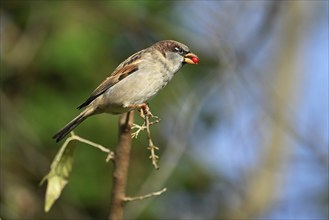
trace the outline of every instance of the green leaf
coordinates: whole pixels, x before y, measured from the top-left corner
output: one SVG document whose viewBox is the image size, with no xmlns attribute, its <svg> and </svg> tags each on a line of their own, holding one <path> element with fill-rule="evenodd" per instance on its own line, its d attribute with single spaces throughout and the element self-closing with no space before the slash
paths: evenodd
<svg viewBox="0 0 329 220">
<path fill-rule="evenodd" d="M 41 182 L 41 185 L 46 179 L 48 183 L 45 198 L 45 206 L 44 208 L 45 212 L 48 212 L 54 203 L 59 197 L 62 191 L 68 182 L 69 175 L 72 169 L 73 161 L 73 156 L 75 148 L 74 139 L 68 138 L 62 146 L 55 157 L 51 165 L 50 172 L 45 176 Z"/>
</svg>

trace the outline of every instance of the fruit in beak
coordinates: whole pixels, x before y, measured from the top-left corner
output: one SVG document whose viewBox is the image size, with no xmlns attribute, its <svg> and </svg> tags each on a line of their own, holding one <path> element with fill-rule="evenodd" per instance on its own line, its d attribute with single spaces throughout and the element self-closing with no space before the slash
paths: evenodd
<svg viewBox="0 0 329 220">
<path fill-rule="evenodd" d="M 184 62 L 190 64 L 197 64 L 199 63 L 199 59 L 195 54 L 191 53 L 187 53 L 184 57 Z"/>
</svg>

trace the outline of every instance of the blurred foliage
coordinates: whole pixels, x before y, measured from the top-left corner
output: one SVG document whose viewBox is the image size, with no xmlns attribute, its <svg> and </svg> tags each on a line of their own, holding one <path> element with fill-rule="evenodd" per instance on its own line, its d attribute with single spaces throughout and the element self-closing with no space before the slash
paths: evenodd
<svg viewBox="0 0 329 220">
<path fill-rule="evenodd" d="M 194 1 L 1 1 L 1 97 L 1 168 L 0 219 L 102 219 L 107 218 L 111 192 L 112 164 L 105 162 L 104 154 L 77 142 L 73 167 L 69 182 L 61 197 L 47 214 L 43 213 L 45 187 L 39 187 L 39 182 L 49 170 L 50 164 L 60 146 L 51 139 L 52 135 L 79 112 L 75 108 L 84 101 L 98 84 L 121 62 L 133 53 L 163 39 L 174 39 L 189 45 L 190 49 L 200 57 L 200 64 L 196 66 L 185 66 L 162 92 L 150 102 L 152 112 L 163 120 L 152 128 L 155 144 L 160 147 L 160 170 L 155 172 L 148 158 L 149 153 L 145 148 L 147 141 L 143 133 L 133 144 L 127 196 L 141 195 L 167 187 L 168 191 L 159 197 L 128 203 L 125 214 L 127 219 L 229 219 L 237 216 L 244 219 L 251 218 L 328 218 L 328 124 L 326 124 L 328 104 L 323 94 L 315 101 L 305 101 L 314 87 L 329 88 L 323 79 L 321 86 L 308 87 L 315 74 L 312 69 L 302 73 L 304 61 L 309 59 L 305 52 L 306 41 L 316 42 L 311 34 L 324 27 L 328 30 L 328 2 L 322 1 L 311 3 L 300 1 L 294 2 Z M 116 143 L 118 117 L 104 114 L 90 118 L 75 130 L 78 135 L 113 149 Z M 285 190 L 304 185 L 308 190 L 293 196 Z M 297 173 L 305 170 L 305 176 L 301 177 Z M 303 193 L 307 198 L 300 199 Z"/>
</svg>

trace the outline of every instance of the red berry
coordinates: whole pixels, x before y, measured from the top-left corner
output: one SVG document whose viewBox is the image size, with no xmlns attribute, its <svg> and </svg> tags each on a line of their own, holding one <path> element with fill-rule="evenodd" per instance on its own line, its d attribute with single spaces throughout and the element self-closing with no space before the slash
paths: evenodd
<svg viewBox="0 0 329 220">
<path fill-rule="evenodd" d="M 194 63 L 197 64 L 199 63 L 199 58 L 195 57 L 193 57 L 191 58 Z"/>
</svg>

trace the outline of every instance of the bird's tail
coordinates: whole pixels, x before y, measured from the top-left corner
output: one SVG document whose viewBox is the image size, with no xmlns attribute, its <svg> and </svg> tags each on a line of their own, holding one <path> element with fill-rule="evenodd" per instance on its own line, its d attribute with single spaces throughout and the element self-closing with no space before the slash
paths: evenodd
<svg viewBox="0 0 329 220">
<path fill-rule="evenodd" d="M 93 115 L 93 110 L 87 108 L 71 121 L 64 127 L 53 136 L 53 139 L 55 139 L 57 143 L 58 142 L 61 140 L 69 133 L 81 123 L 88 117 L 92 115 Z"/>
</svg>

